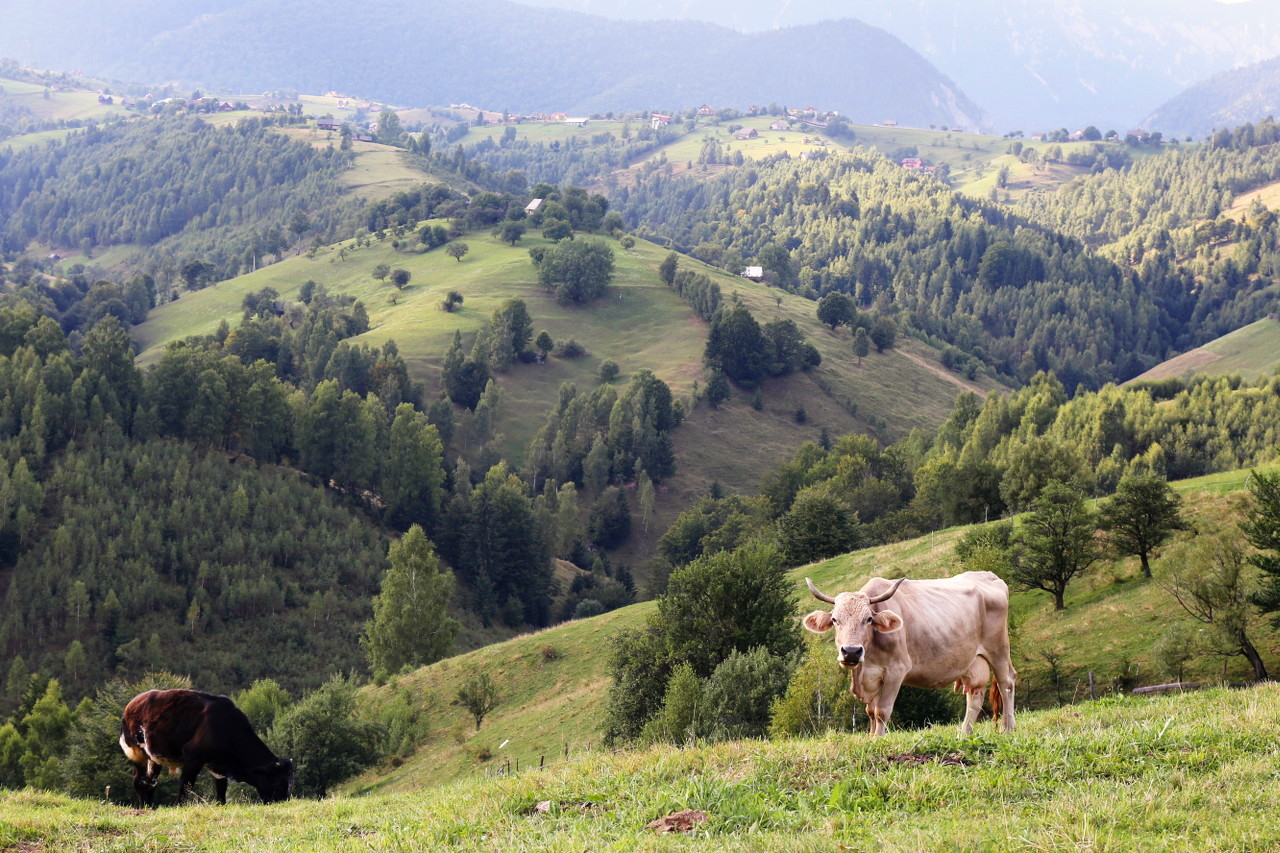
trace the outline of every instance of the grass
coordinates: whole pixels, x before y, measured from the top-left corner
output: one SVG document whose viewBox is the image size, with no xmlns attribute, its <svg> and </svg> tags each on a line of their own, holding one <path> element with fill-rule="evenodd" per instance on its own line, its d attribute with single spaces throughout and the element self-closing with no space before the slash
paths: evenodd
<svg viewBox="0 0 1280 853">
<path fill-rule="evenodd" d="M 1202 346 L 1177 356 L 1152 368 L 1130 381 L 1156 380 L 1174 377 L 1188 379 L 1195 375 L 1220 376 L 1238 374 L 1248 380 L 1272 374 L 1280 363 L 1280 322 L 1264 318 L 1234 331 Z"/>
<path fill-rule="evenodd" d="M 24 134 L 7 138 L 0 142 L 3 147 L 11 149 L 16 154 L 28 149 L 41 146 L 54 141 L 60 141 L 77 130 L 73 128 L 63 128 Z"/>
<path fill-rule="evenodd" d="M 342 181 L 364 199 L 375 200 L 417 187 L 434 178 L 411 164 L 408 152 L 394 147 L 377 143 L 353 141 L 351 150 L 355 155 L 354 166 L 343 173 Z M 286 128 L 279 131 L 290 137 L 307 142 L 318 148 L 337 146 L 340 141 L 338 134 L 313 128 Z"/>
<path fill-rule="evenodd" d="M 5 93 L 0 96 L 0 105 L 7 107 L 21 107 L 30 110 L 36 120 L 101 118 L 111 114 L 128 115 L 127 111 L 119 104 L 119 95 L 115 96 L 117 103 L 110 105 L 98 104 L 98 93 L 85 90 L 61 91 L 50 91 L 48 99 L 44 97 L 45 87 L 7 78 L 0 78 L 0 85 Z"/>
<path fill-rule="evenodd" d="M 985 724 L 971 737 L 958 736 L 953 727 L 894 733 L 877 740 L 845 735 L 776 742 L 747 741 L 684 749 L 659 748 L 621 755 L 593 754 L 576 763 L 411 792 L 255 806 L 191 806 L 142 812 L 30 790 L 0 794 L 0 847 L 31 853 L 44 850 L 147 851 L 315 850 L 320 851 L 453 849 L 464 850 L 857 850 L 904 851 L 1036 849 L 1197 850 L 1213 851 L 1274 849 L 1280 842 L 1280 813 L 1273 807 L 1277 760 L 1280 754 L 1280 687 L 1270 684 L 1240 691 L 1218 689 L 1199 694 L 1111 699 L 1018 716 L 1018 732 L 997 735 Z M 655 835 L 648 822 L 683 809 L 705 810 L 707 820 L 687 835 Z"/>
</svg>

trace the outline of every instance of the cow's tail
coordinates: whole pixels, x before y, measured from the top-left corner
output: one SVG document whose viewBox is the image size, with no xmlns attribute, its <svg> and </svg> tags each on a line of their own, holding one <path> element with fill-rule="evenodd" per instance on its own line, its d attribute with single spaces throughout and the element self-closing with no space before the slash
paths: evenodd
<svg viewBox="0 0 1280 853">
<path fill-rule="evenodd" d="M 1002 692 L 998 681 L 993 672 L 990 688 L 989 700 L 992 714 L 993 722 L 998 723 L 1003 715 L 1003 703 Z"/>
</svg>

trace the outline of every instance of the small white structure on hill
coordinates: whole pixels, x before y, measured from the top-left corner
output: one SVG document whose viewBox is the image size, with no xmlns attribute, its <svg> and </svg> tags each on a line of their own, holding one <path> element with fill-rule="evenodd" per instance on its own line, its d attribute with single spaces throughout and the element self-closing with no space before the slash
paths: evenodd
<svg viewBox="0 0 1280 853">
<path fill-rule="evenodd" d="M 524 209 L 525 215 L 533 215 L 539 211 L 544 201 L 542 198 L 535 198 L 528 203 Z"/>
<path fill-rule="evenodd" d="M 745 266 L 739 276 L 755 281 L 761 281 L 763 278 L 763 270 L 762 266 Z"/>
</svg>

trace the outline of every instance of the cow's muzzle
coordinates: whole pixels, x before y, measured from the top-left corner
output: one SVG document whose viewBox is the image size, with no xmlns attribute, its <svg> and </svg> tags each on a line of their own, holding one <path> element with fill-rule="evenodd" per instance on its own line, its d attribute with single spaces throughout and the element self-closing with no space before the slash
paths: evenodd
<svg viewBox="0 0 1280 853">
<path fill-rule="evenodd" d="M 864 654 L 864 647 L 860 645 L 838 646 L 838 661 L 841 666 L 847 668 L 851 668 L 858 665 L 862 661 Z"/>
</svg>

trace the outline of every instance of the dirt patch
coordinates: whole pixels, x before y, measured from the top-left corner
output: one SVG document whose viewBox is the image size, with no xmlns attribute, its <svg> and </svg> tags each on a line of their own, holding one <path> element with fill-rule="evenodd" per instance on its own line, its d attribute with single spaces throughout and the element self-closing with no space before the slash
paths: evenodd
<svg viewBox="0 0 1280 853">
<path fill-rule="evenodd" d="M 683 832 L 690 832 L 699 824 L 705 822 L 708 818 L 706 811 L 686 809 L 655 820 L 648 824 L 648 828 L 658 833 Z"/>
</svg>

